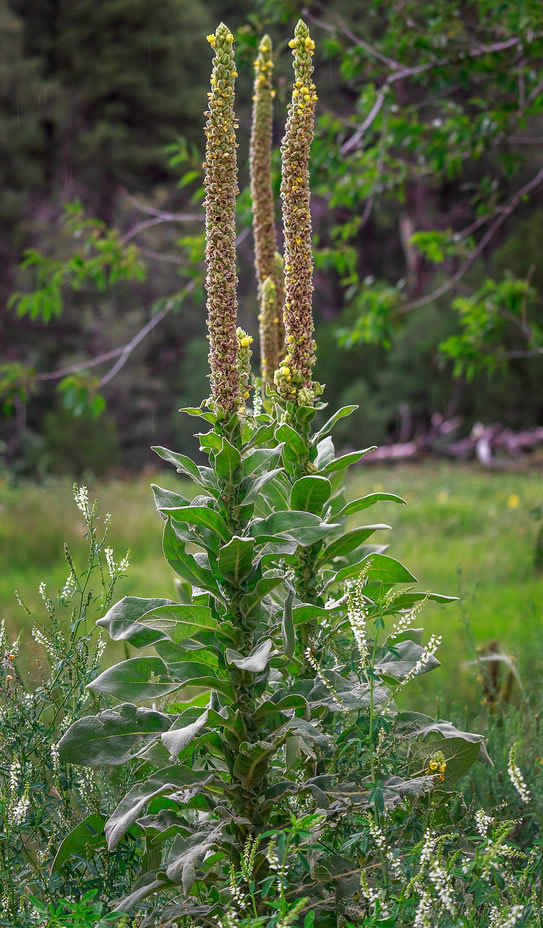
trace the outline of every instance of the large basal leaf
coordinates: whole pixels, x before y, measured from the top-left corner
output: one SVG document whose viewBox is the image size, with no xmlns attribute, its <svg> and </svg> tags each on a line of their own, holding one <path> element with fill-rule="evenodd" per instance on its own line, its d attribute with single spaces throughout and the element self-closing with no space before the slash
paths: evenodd
<svg viewBox="0 0 543 928">
<path fill-rule="evenodd" d="M 224 578 L 235 585 L 239 585 L 248 575 L 252 569 L 255 544 L 255 540 L 251 538 L 244 538 L 234 535 L 227 544 L 220 548 L 218 559 L 218 565 L 222 575 Z"/>
<path fill-rule="evenodd" d="M 376 531 L 383 530 L 389 530 L 390 526 L 383 524 L 374 524 L 376 525 L 363 526 L 343 534 L 324 549 L 321 555 L 321 562 L 329 561 L 336 557 L 343 557 L 352 552 Z"/>
<path fill-rule="evenodd" d="M 313 438 L 313 443 L 316 444 L 333 429 L 334 425 L 341 419 L 349 416 L 360 407 L 357 405 L 348 405 L 337 410 L 316 433 Z"/>
<path fill-rule="evenodd" d="M 126 660 L 107 669 L 88 685 L 89 689 L 98 692 L 105 693 L 121 700 L 129 700 L 135 702 L 146 700 L 156 699 L 168 694 L 179 688 L 177 683 L 173 682 L 163 661 L 157 657 L 137 657 Z"/>
<path fill-rule="evenodd" d="M 480 751 L 480 744 L 460 738 L 444 738 L 430 742 L 411 745 L 409 755 L 410 766 L 414 775 L 419 776 L 428 771 L 431 759 L 437 752 L 441 752 L 445 758 L 446 768 L 442 779 L 435 781 L 439 788 L 447 791 L 455 787 L 460 779 L 469 769 L 477 759 Z"/>
<path fill-rule="evenodd" d="M 429 720 L 428 724 L 420 723 L 414 723 L 410 733 L 412 737 L 416 736 L 421 737 L 423 741 L 430 735 L 437 734 L 445 738 L 460 738 L 470 742 L 479 744 L 480 748 L 479 759 L 484 762 L 493 765 L 484 742 L 485 736 L 477 733 L 458 730 L 451 722 L 444 720 L 433 721 Z"/>
<path fill-rule="evenodd" d="M 137 707 L 131 704 L 123 704 L 113 709 L 106 709 L 94 716 L 85 717 L 74 722 L 58 743 L 60 756 L 63 762 L 96 767 L 111 766 L 125 763 L 138 755 L 159 738 L 161 734 L 172 726 L 172 716 L 152 709 Z"/>
<path fill-rule="evenodd" d="M 389 676 L 397 680 L 401 680 L 415 668 L 424 652 L 424 647 L 412 640 L 407 639 L 402 641 L 390 641 L 390 650 L 387 646 L 377 655 L 376 670 L 380 676 Z M 417 672 L 417 675 L 423 674 L 440 666 L 440 662 L 431 654 Z"/>
<path fill-rule="evenodd" d="M 125 640 L 136 647 L 146 647 L 161 639 L 164 635 L 156 630 L 143 628 L 139 621 L 142 616 L 154 609 L 164 606 L 175 605 L 172 601 L 167 599 L 149 598 L 126 596 L 113 606 L 104 617 L 97 621 L 97 625 L 106 629 L 113 640 Z"/>
<path fill-rule="evenodd" d="M 310 512 L 320 516 L 322 513 L 323 507 L 331 495 L 332 489 L 330 482 L 327 478 L 319 475 L 311 475 L 301 477 L 293 484 L 290 499 L 290 507 L 294 510 Z"/>
<path fill-rule="evenodd" d="M 350 502 L 345 505 L 340 511 L 337 516 L 338 519 L 345 518 L 355 513 L 363 510 L 375 504 L 380 501 L 389 501 L 400 504 L 406 504 L 405 500 L 394 494 L 382 492 L 376 492 Z"/>
<path fill-rule="evenodd" d="M 99 846 L 105 847 L 104 825 L 106 817 L 96 813 L 92 813 L 78 823 L 62 841 L 53 862 L 52 872 L 62 872 L 67 862 L 73 858 L 85 859 L 91 857 Z"/>
<path fill-rule="evenodd" d="M 200 774 L 195 774 L 187 767 L 179 765 L 172 765 L 157 771 L 150 777 L 142 783 L 135 784 L 121 800 L 105 825 L 105 835 L 109 851 L 114 850 L 127 830 L 136 822 L 146 805 L 155 797 L 167 795 L 201 782 L 205 778 Z"/>
<path fill-rule="evenodd" d="M 182 578 L 195 587 L 212 592 L 217 595 L 218 591 L 216 582 L 211 571 L 201 565 L 195 557 L 186 551 L 186 543 L 177 537 L 172 523 L 169 518 L 164 528 L 163 543 L 163 549 L 164 555 L 169 564 Z"/>
<path fill-rule="evenodd" d="M 169 604 L 159 606 L 145 613 L 139 620 L 139 624 L 160 633 L 161 638 L 165 637 L 175 643 L 179 643 L 189 638 L 197 637 L 200 632 L 216 631 L 218 625 L 217 621 L 213 616 L 210 608 L 202 605 L 185 605 Z"/>
<path fill-rule="evenodd" d="M 369 452 L 376 450 L 376 446 L 374 446 L 355 452 L 351 452 L 333 460 L 326 464 L 322 470 L 322 473 L 329 474 L 343 470 L 356 463 Z"/>
<path fill-rule="evenodd" d="M 260 642 L 246 657 L 232 649 L 227 649 L 225 655 L 226 662 L 240 670 L 254 674 L 261 673 L 267 668 L 273 647 L 273 642 L 269 639 Z"/>
</svg>

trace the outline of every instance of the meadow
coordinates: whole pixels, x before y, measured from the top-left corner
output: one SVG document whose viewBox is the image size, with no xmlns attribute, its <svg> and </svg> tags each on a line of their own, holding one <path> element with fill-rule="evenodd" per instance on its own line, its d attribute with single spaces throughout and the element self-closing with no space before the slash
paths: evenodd
<svg viewBox="0 0 543 928">
<path fill-rule="evenodd" d="M 420 687 L 420 696 L 426 703 L 437 698 L 458 708 L 479 698 L 475 671 L 461 667 L 496 641 L 502 651 L 514 658 L 525 688 L 541 680 L 543 615 L 542 601 L 543 575 L 533 564 L 538 525 L 531 510 L 541 504 L 543 493 L 541 474 L 536 471 L 490 472 L 477 467 L 440 462 L 426 463 L 392 468 L 361 466 L 350 477 L 346 493 L 351 497 L 384 489 L 404 497 L 406 507 L 384 502 L 374 507 L 366 521 L 390 524 L 393 531 L 379 533 L 378 541 L 390 544 L 388 553 L 409 565 L 422 588 L 459 597 L 458 602 L 442 606 L 427 602 L 419 619 L 428 634 L 435 633 L 444 636 L 439 655 L 444 671 L 429 676 Z M 27 484 L 0 486 L 0 552 L 4 569 L 0 577 L 0 612 L 12 634 L 22 627 L 28 640 L 33 622 L 17 602 L 14 590 L 39 618 L 43 605 L 37 588 L 44 581 L 50 595 L 63 586 L 67 571 L 62 548 L 66 541 L 76 561 L 85 555 L 86 547 L 79 510 L 74 506 L 71 482 L 57 479 L 40 486 Z M 170 469 L 129 479 L 89 482 L 89 497 L 98 499 L 100 513 L 111 513 L 110 541 L 118 560 L 130 549 L 130 566 L 125 578 L 118 581 L 116 599 L 125 594 L 174 597 L 173 574 L 161 554 L 161 522 L 154 509 L 149 483 L 179 489 L 182 483 Z M 417 698 L 417 680 L 410 684 L 410 699 Z M 185 483 L 180 492 L 190 492 Z"/>
</svg>

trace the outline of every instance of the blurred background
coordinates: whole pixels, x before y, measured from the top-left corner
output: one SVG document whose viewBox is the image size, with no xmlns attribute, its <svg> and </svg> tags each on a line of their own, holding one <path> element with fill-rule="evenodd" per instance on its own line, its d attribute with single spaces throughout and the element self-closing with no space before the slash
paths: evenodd
<svg viewBox="0 0 543 928">
<path fill-rule="evenodd" d="M 391 553 L 404 558 L 426 586 L 462 596 L 460 605 L 429 612 L 429 624 L 450 626 L 447 648 L 467 655 L 492 643 L 517 656 L 530 680 L 541 670 L 541 620 L 543 408 L 543 155 L 543 10 L 539 0 L 378 0 L 304 4 L 274 0 L 228 3 L 217 0 L 70 0 L 0 0 L 0 402 L 0 484 L 1 606 L 12 628 L 23 620 L 13 596 L 15 586 L 32 603 L 40 580 L 63 583 L 62 542 L 77 543 L 80 532 L 69 483 L 83 479 L 113 515 L 113 540 L 133 551 L 126 592 L 169 595 L 170 573 L 160 560 L 160 529 L 153 520 L 147 479 L 156 466 L 150 446 L 156 443 L 194 454 L 193 421 L 176 413 L 180 406 L 198 405 L 208 392 L 203 280 L 202 131 L 211 57 L 205 37 L 223 19 L 235 33 L 238 60 L 240 325 L 257 335 L 257 305 L 253 263 L 248 161 L 253 63 L 262 33 L 273 36 L 276 64 L 276 189 L 279 193 L 279 150 L 291 80 L 289 37 L 300 14 L 307 19 L 316 43 L 315 65 L 320 107 L 312 160 L 315 245 L 315 317 L 319 359 L 316 374 L 332 407 L 356 402 L 360 409 L 337 428 L 340 446 L 383 446 L 354 480 L 371 489 L 381 485 L 408 498 L 409 509 L 376 515 L 396 527 Z"/>
</svg>

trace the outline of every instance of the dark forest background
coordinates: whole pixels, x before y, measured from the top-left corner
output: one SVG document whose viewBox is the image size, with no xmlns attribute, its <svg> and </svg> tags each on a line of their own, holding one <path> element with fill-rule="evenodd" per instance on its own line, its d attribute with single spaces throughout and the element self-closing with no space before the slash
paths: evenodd
<svg viewBox="0 0 543 928">
<path fill-rule="evenodd" d="M 185 450 L 191 446 L 192 422 L 174 412 L 207 396 L 202 247 L 201 166 L 204 144 L 202 128 L 211 61 L 205 36 L 223 19 L 236 33 L 239 64 L 238 84 L 240 196 L 239 200 L 240 324 L 257 334 L 248 177 L 252 63 L 260 34 L 268 29 L 276 42 L 277 96 L 275 142 L 279 147 L 291 72 L 286 36 L 302 11 L 302 4 L 274 2 L 235 3 L 201 0 L 0 0 L 0 381 L 4 402 L 0 433 L 3 466 L 16 474 L 39 476 L 49 472 L 140 468 L 152 461 L 148 446 L 159 443 Z M 340 439 L 345 446 L 404 440 L 428 428 L 434 416 L 459 417 L 459 431 L 467 434 L 477 421 L 523 428 L 542 424 L 543 228 L 542 160 L 543 134 L 543 14 L 540 3 L 361 2 L 349 0 L 304 8 L 317 45 L 315 59 L 320 118 L 313 156 L 314 218 L 316 248 L 315 307 L 320 378 L 332 406 L 358 402 L 360 410 L 346 422 Z M 115 371 L 116 351 L 159 314 L 160 320 Z M 105 354 L 102 364 L 83 365 Z"/>
</svg>

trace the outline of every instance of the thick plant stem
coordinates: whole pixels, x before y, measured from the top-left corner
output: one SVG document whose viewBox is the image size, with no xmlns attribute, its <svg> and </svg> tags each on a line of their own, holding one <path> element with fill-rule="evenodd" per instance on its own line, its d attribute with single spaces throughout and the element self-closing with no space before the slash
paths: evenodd
<svg viewBox="0 0 543 928">
<path fill-rule="evenodd" d="M 315 362 L 315 343 L 313 337 L 312 300 L 312 270 L 313 266 L 310 204 L 309 157 L 314 131 L 314 115 L 317 98 L 312 80 L 313 67 L 311 60 L 314 44 L 306 24 L 299 20 L 294 39 L 289 43 L 293 51 L 295 79 L 282 149 L 282 177 L 281 192 L 285 245 L 285 293 L 284 316 L 287 352 L 274 379 L 281 397 L 305 406 L 312 404 L 315 393 L 312 381 L 312 368 Z"/>
<path fill-rule="evenodd" d="M 237 191 L 236 122 L 234 111 L 234 87 L 236 74 L 233 50 L 233 35 L 222 23 L 208 39 L 215 52 L 205 132 L 207 140 L 205 170 L 207 324 L 209 331 L 212 400 L 218 414 L 230 417 L 242 402 L 238 368 L 238 342 L 236 334 L 237 302 L 237 286 L 235 236 L 235 216 Z"/>
</svg>

